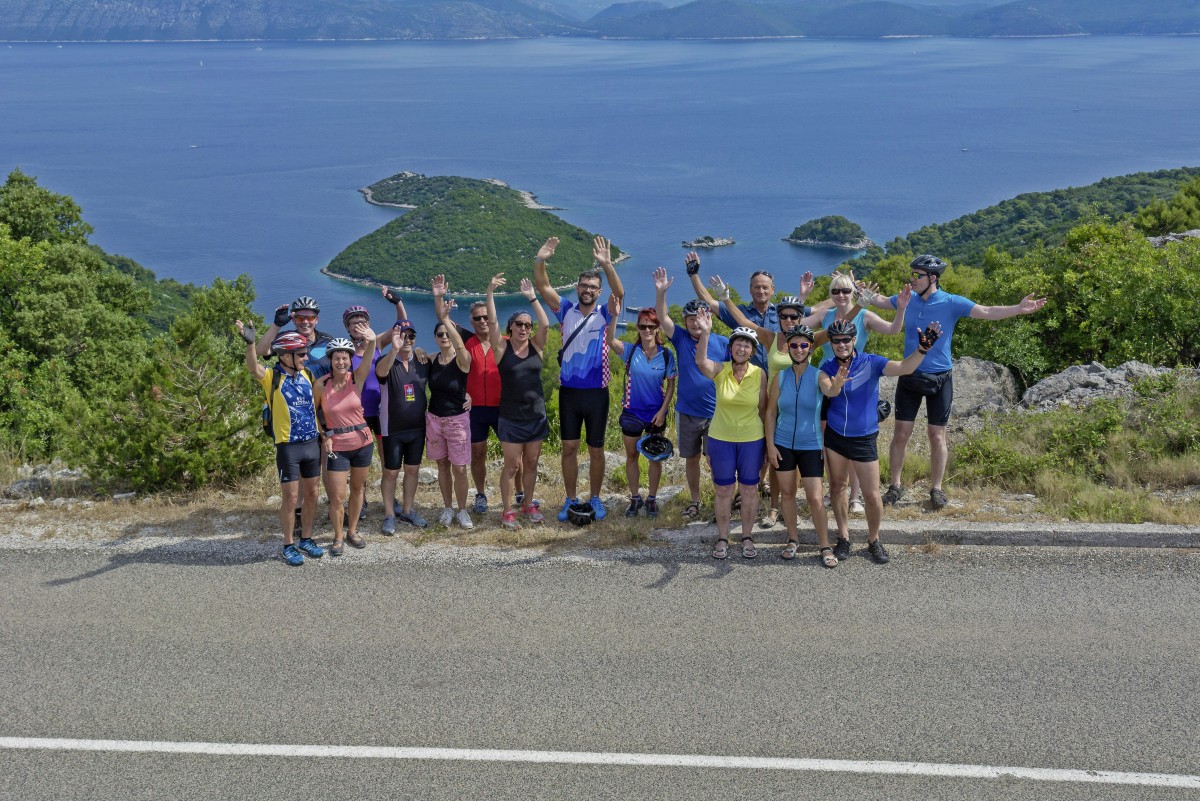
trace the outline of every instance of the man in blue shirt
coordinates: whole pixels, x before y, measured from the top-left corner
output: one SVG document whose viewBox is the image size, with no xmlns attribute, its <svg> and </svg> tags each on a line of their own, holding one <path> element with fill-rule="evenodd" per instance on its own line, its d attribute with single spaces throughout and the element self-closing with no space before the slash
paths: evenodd
<svg viewBox="0 0 1200 801">
<path fill-rule="evenodd" d="M 581 435 L 585 427 L 589 456 L 590 501 L 597 520 L 605 519 L 606 510 L 600 497 L 605 467 L 604 443 L 609 407 L 607 387 L 610 379 L 607 339 L 608 308 L 599 302 L 602 289 L 602 276 L 607 277 L 612 294 L 623 301 L 623 286 L 612 263 L 610 245 L 607 239 L 597 236 L 593 243 L 594 268 L 580 274 L 576 286 L 577 299 L 575 303 L 560 297 L 548 277 L 546 261 L 553 256 L 559 241 L 556 237 L 549 238 L 536 255 L 534 265 L 534 284 L 543 299 L 560 322 L 563 341 L 560 357 L 559 423 L 562 446 L 561 464 L 566 497 L 557 519 L 567 521 L 567 510 L 577 499 L 578 457 Z"/>
<path fill-rule="evenodd" d="M 895 505 L 905 494 L 901 479 L 907 446 L 922 399 L 926 400 L 931 468 L 930 504 L 935 509 L 942 509 L 949 502 L 941 486 L 948 460 L 946 429 L 953 396 L 951 342 L 956 323 L 960 319 L 1000 320 L 1036 312 L 1045 305 L 1046 299 L 1028 295 L 1020 303 L 1009 306 L 981 306 L 964 297 L 940 290 L 939 281 L 948 265 L 938 257 L 926 254 L 915 257 L 910 264 L 912 295 L 906 314 L 904 354 L 909 356 L 918 349 L 917 330 L 937 321 L 943 333 L 915 373 L 898 379 L 894 409 L 896 418 L 893 440 L 889 449 L 891 481 L 882 501 L 888 505 Z M 897 295 L 889 297 L 864 296 L 864 301 L 885 309 L 895 309 Z"/>
</svg>

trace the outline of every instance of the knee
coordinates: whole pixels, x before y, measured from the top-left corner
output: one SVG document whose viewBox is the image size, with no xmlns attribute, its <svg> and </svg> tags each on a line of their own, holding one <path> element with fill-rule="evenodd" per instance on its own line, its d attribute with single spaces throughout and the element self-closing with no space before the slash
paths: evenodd
<svg viewBox="0 0 1200 801">
<path fill-rule="evenodd" d="M 940 426 L 928 426 L 928 435 L 931 445 L 938 447 L 944 447 L 947 441 L 945 428 Z"/>
<path fill-rule="evenodd" d="M 563 458 L 573 458 L 577 457 L 580 443 L 579 440 L 574 440 L 570 441 L 562 441 L 562 454 Z"/>
</svg>

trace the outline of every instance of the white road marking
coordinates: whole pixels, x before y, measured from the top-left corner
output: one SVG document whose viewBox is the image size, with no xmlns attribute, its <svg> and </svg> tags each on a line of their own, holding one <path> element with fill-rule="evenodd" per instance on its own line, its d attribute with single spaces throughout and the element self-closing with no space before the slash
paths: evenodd
<svg viewBox="0 0 1200 801">
<path fill-rule="evenodd" d="M 1038 781 L 1145 786 L 1191 789 L 1200 789 L 1200 776 L 1192 775 L 907 762 L 656 754 L 356 746 L 223 743 L 0 737 L 0 749 L 24 750 L 97 751 L 139 753 L 194 754 L 225 756 L 257 756 L 538 763 L 777 770 L 804 772 L 835 772 L 977 779 L 1017 778 Z"/>
</svg>

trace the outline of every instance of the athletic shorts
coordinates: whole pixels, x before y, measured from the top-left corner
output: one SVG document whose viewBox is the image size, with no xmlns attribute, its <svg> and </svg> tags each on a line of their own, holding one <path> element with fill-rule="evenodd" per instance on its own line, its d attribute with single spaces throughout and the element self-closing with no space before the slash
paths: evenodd
<svg viewBox="0 0 1200 801">
<path fill-rule="evenodd" d="M 448 459 L 452 465 L 467 465 L 471 463 L 470 412 L 464 412 L 458 415 L 442 417 L 426 412 L 426 454 L 429 459 L 434 460 Z"/>
<path fill-rule="evenodd" d="M 757 485 L 764 460 L 765 448 L 765 438 L 747 442 L 729 442 L 711 437 L 707 437 L 707 448 L 714 485 L 727 486 L 737 483 L 745 485 Z"/>
<path fill-rule="evenodd" d="M 371 431 L 375 434 L 376 438 L 382 437 L 381 424 L 381 418 L 377 414 L 372 416 L 365 416 L 364 419 Z"/>
<path fill-rule="evenodd" d="M 878 432 L 856 437 L 846 437 L 839 434 L 831 428 L 827 428 L 824 434 L 824 447 L 851 461 L 858 462 L 878 462 L 878 455 L 877 444 Z"/>
<path fill-rule="evenodd" d="M 665 430 L 665 425 L 659 426 L 654 426 L 651 422 L 642 420 L 630 411 L 623 411 L 619 418 L 619 426 L 623 435 L 629 437 L 639 438 L 644 434 L 662 434 Z"/>
<path fill-rule="evenodd" d="M 780 464 L 776 472 L 788 472 L 798 469 L 802 478 L 821 478 L 824 473 L 824 457 L 823 450 L 818 449 L 808 450 L 796 450 L 775 444 L 780 456 Z"/>
<path fill-rule="evenodd" d="M 706 454 L 705 443 L 709 427 L 711 423 L 711 418 L 693 416 L 676 411 L 677 425 L 678 455 L 684 459 Z"/>
<path fill-rule="evenodd" d="M 490 430 L 495 430 L 499 437 L 499 406 L 473 406 L 469 411 L 470 425 L 470 440 L 472 444 L 483 442 L 488 440 Z"/>
<path fill-rule="evenodd" d="M 388 470 L 399 470 L 405 465 L 416 466 L 421 464 L 425 442 L 425 429 L 398 431 L 388 436 L 383 436 L 383 454 L 384 468 Z"/>
<path fill-rule="evenodd" d="M 346 451 L 335 451 L 331 454 L 327 454 L 326 460 L 327 470 L 331 472 L 345 472 L 353 468 L 360 468 L 369 467 L 371 463 L 375 446 L 373 442 L 357 449 Z"/>
<path fill-rule="evenodd" d="M 577 441 L 581 439 L 582 429 L 586 427 L 586 443 L 588 447 L 603 448 L 609 410 L 609 396 L 607 388 L 582 389 L 562 387 L 559 393 L 560 436 L 563 442 Z"/>
<path fill-rule="evenodd" d="M 945 426 L 949 420 L 953 396 L 952 370 L 940 373 L 916 373 L 898 378 L 895 399 L 895 415 L 897 421 L 914 422 L 922 400 L 926 400 L 927 421 L 929 425 Z"/>
<path fill-rule="evenodd" d="M 280 484 L 293 482 L 303 478 L 312 478 L 321 476 L 322 463 L 321 448 L 317 438 L 299 442 L 280 443 L 276 445 L 276 460 Z"/>
<path fill-rule="evenodd" d="M 498 438 L 502 443 L 521 444 L 543 441 L 549 433 L 548 419 L 544 415 L 537 419 L 516 421 L 500 417 L 498 429 Z"/>
</svg>

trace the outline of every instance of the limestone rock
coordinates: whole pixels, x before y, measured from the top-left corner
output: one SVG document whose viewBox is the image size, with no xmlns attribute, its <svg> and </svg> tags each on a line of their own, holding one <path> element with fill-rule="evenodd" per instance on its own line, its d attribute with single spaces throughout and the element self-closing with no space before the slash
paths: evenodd
<svg viewBox="0 0 1200 801">
<path fill-rule="evenodd" d="M 1062 405 L 1081 406 L 1103 397 L 1126 397 L 1133 393 L 1132 385 L 1138 381 L 1172 372 L 1170 368 L 1158 368 L 1136 361 L 1131 361 L 1111 369 L 1097 362 L 1086 365 L 1075 365 L 1055 375 L 1049 376 L 1028 389 L 1021 401 L 1021 407 L 1036 410 L 1048 410 Z"/>
<path fill-rule="evenodd" d="M 952 405 L 952 418 L 960 419 L 977 415 L 989 411 L 998 411 L 1016 406 L 1020 399 L 1019 386 L 1012 372 L 1004 365 L 970 357 L 955 358 L 953 378 L 954 394 Z M 893 377 L 885 377 L 880 380 L 879 398 L 894 402 L 897 379 Z M 917 416 L 923 420 L 923 412 Z"/>
</svg>

